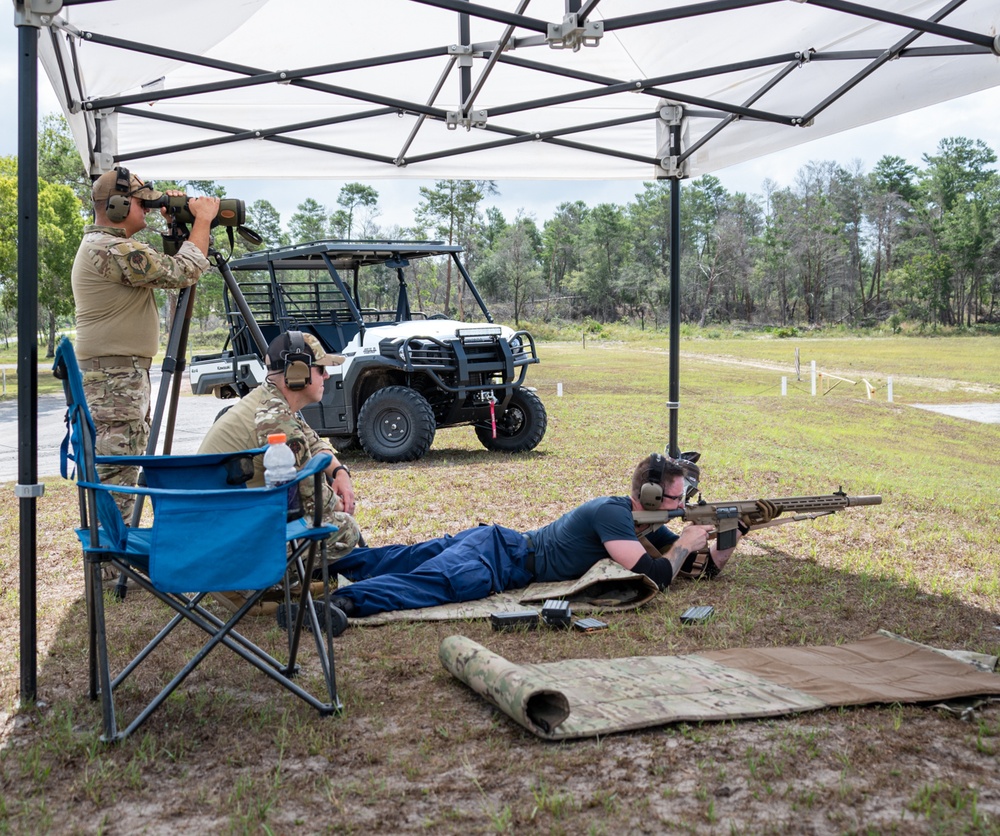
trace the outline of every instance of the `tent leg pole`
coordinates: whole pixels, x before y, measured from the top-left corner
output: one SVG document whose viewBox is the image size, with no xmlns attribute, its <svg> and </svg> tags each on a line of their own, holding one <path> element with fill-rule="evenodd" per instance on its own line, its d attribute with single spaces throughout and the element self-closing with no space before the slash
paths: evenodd
<svg viewBox="0 0 1000 836">
<path fill-rule="evenodd" d="M 34 702 L 37 696 L 37 500 L 42 489 L 37 480 L 38 261 L 37 98 L 37 26 L 18 23 L 18 240 L 17 259 L 18 281 L 18 483 L 14 491 L 19 498 L 19 569 L 21 705 Z"/>
<path fill-rule="evenodd" d="M 669 436 L 668 455 L 674 459 L 680 456 L 678 441 L 679 380 L 680 312 L 680 179 L 674 176 L 670 181 L 670 322 L 669 345 Z"/>
</svg>

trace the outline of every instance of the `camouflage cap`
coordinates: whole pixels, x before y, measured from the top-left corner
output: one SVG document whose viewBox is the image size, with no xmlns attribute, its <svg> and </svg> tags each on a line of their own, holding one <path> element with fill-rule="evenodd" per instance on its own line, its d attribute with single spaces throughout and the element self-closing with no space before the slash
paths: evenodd
<svg viewBox="0 0 1000 836">
<path fill-rule="evenodd" d="M 122 194 L 117 188 L 118 176 L 117 168 L 103 174 L 94 181 L 92 187 L 92 197 L 94 201 L 106 200 L 114 194 Z M 131 173 L 128 194 L 143 200 L 155 200 L 161 197 L 162 193 L 152 188 L 150 184 L 144 183 L 135 175 Z"/>
<path fill-rule="evenodd" d="M 274 371 L 279 371 L 284 368 L 285 358 L 289 353 L 296 353 L 291 343 L 290 334 L 298 332 L 283 332 L 269 344 L 267 352 L 267 360 L 268 368 Z M 308 353 L 313 357 L 311 365 L 320 366 L 334 366 L 344 364 L 346 357 L 328 352 L 314 335 L 302 333 L 303 341 Z"/>
</svg>

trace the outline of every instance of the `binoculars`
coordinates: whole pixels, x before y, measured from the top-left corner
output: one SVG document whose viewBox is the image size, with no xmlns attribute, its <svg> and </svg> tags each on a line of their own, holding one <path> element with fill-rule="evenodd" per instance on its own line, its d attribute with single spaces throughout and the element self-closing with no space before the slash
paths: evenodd
<svg viewBox="0 0 1000 836">
<path fill-rule="evenodd" d="M 190 211 L 188 204 L 189 198 L 185 196 L 173 196 L 163 195 L 155 200 L 144 200 L 143 205 L 145 209 L 165 207 L 178 223 L 189 224 L 194 221 L 194 217 Z M 211 226 L 241 227 L 245 221 L 245 202 L 238 199 L 222 199 L 217 213 L 211 222 Z"/>
</svg>

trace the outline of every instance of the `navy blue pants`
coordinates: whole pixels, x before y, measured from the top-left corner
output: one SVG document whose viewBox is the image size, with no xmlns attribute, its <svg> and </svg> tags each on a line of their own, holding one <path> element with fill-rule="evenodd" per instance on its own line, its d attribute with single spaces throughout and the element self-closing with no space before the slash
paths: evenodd
<svg viewBox="0 0 1000 836">
<path fill-rule="evenodd" d="M 493 593 L 525 586 L 534 579 L 526 567 L 527 543 L 522 533 L 500 526 L 488 525 L 413 545 L 396 545 L 374 548 L 357 548 L 333 564 L 333 568 L 340 574 L 355 582 L 338 590 L 336 594 L 353 602 L 360 616 L 401 609 L 417 608 L 481 599 Z"/>
</svg>

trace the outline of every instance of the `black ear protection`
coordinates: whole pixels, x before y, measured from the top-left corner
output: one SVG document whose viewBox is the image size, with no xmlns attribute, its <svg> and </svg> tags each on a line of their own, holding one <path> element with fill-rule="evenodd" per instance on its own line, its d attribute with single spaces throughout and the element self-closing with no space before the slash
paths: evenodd
<svg viewBox="0 0 1000 836">
<path fill-rule="evenodd" d="M 108 197 L 106 214 L 109 220 L 118 224 L 128 217 L 132 200 L 131 191 L 131 176 L 129 170 L 120 166 L 115 168 L 116 175 L 115 192 Z"/>
<path fill-rule="evenodd" d="M 644 510 L 658 510 L 663 499 L 663 473 L 666 460 L 664 456 L 655 452 L 651 457 L 649 473 L 646 482 L 640 487 L 639 502 Z"/>
<path fill-rule="evenodd" d="M 291 390 L 295 391 L 304 389 L 311 381 L 313 356 L 307 349 L 302 331 L 287 331 L 289 350 L 283 354 L 285 384 Z"/>
</svg>

